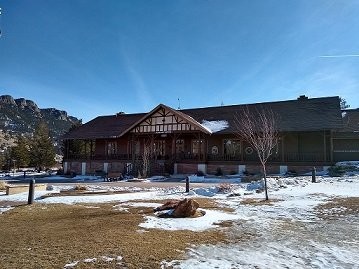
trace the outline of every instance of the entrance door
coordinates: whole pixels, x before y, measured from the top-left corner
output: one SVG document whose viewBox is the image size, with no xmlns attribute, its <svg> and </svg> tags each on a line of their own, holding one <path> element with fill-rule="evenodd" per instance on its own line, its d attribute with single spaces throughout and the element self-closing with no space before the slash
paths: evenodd
<svg viewBox="0 0 359 269">
<path fill-rule="evenodd" d="M 164 140 L 155 140 L 154 145 L 154 154 L 156 159 L 165 159 L 166 153 L 166 141 Z"/>
</svg>

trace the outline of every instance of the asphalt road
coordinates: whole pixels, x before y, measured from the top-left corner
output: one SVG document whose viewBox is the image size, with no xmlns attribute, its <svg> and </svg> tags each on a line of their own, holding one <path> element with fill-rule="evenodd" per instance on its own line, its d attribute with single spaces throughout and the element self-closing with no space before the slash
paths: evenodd
<svg viewBox="0 0 359 269">
<path fill-rule="evenodd" d="M 35 183 L 43 184 L 60 185 L 75 185 L 79 184 L 86 185 L 108 185 L 112 186 L 133 187 L 149 188 L 153 187 L 162 188 L 169 188 L 179 186 L 186 187 L 184 179 L 169 178 L 163 181 L 120 181 L 110 182 L 90 180 L 76 180 L 72 178 L 57 178 L 43 177 L 45 178 L 37 177 L 39 178 L 29 177 L 24 178 L 22 177 L 14 177 L 12 178 L 0 178 L 10 184 L 29 184 L 29 180 L 35 179 Z M 190 187 L 206 187 L 215 185 L 219 185 L 221 183 L 190 183 Z"/>
</svg>

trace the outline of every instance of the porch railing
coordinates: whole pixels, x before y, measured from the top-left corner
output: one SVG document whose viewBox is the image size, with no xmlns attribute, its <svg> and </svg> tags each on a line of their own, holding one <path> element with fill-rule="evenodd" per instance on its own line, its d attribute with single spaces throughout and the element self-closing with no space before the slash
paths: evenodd
<svg viewBox="0 0 359 269">
<path fill-rule="evenodd" d="M 236 161 L 247 162 L 258 161 L 258 156 L 254 153 L 250 155 L 243 155 L 217 154 L 201 154 L 181 153 L 181 154 L 158 156 L 152 159 L 161 160 L 186 161 L 217 161 L 230 162 Z M 295 162 L 318 161 L 325 161 L 324 155 L 323 153 L 313 152 L 300 153 L 296 152 L 286 152 L 283 157 L 279 154 L 270 156 L 269 161 L 276 162 Z M 79 160 L 124 160 L 129 161 L 133 160 L 133 154 L 117 154 L 105 155 L 96 154 L 91 156 L 87 155 L 78 155 L 70 155 L 64 158 L 66 159 Z M 137 155 L 137 153 L 134 157 L 135 160 L 142 160 L 142 155 Z"/>
</svg>

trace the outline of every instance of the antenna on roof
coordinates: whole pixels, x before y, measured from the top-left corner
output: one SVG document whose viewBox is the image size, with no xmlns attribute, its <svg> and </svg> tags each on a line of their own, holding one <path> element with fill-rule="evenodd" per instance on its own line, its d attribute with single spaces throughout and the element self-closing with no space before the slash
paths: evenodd
<svg viewBox="0 0 359 269">
<path fill-rule="evenodd" d="M 178 109 L 181 109 L 180 104 L 180 98 L 178 98 Z"/>
</svg>

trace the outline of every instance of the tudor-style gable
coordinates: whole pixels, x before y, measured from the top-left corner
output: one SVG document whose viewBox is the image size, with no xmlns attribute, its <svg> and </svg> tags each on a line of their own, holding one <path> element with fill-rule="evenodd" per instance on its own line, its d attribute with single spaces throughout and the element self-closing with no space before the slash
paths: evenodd
<svg viewBox="0 0 359 269">
<path fill-rule="evenodd" d="M 181 112 L 167 106 L 160 104 L 150 112 L 131 126 L 126 132 L 134 133 L 139 134 L 152 134 L 171 133 L 182 132 L 180 133 L 198 131 L 208 134 L 211 132 L 195 120 L 189 116 Z"/>
</svg>

